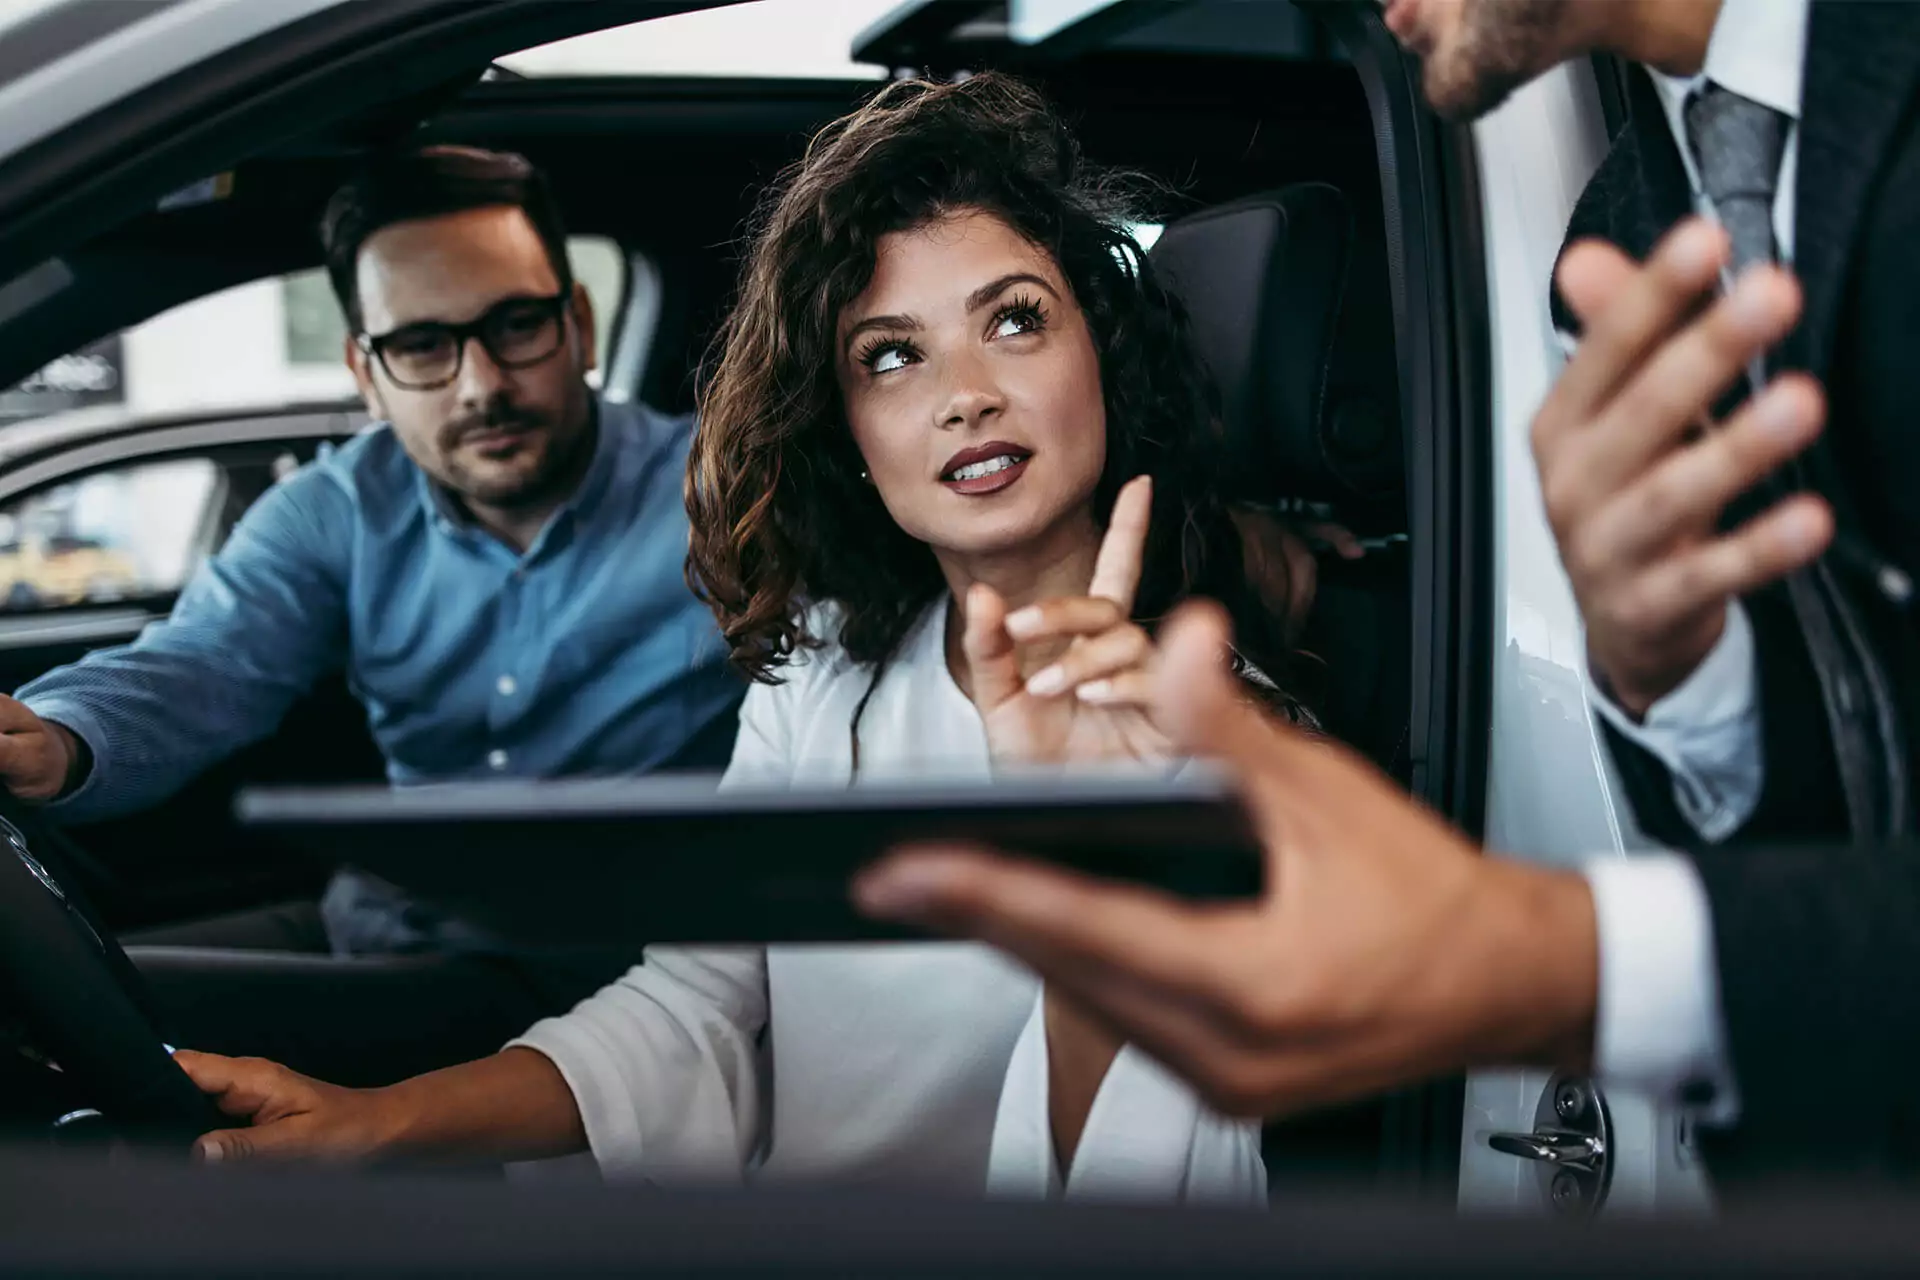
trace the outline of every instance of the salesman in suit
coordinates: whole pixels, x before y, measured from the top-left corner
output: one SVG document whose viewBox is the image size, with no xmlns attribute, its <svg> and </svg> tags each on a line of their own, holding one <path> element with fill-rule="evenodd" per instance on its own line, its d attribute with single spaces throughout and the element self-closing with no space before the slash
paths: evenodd
<svg viewBox="0 0 1920 1280">
<path fill-rule="evenodd" d="M 1597 235 L 1640 260 L 1688 213 L 1707 213 L 1728 228 L 1735 270 L 1770 260 L 1795 264 L 1804 296 L 1801 321 L 1767 361 L 1783 395 L 1799 395 L 1791 371 L 1805 371 L 1825 387 L 1836 429 L 1807 449 L 1775 483 L 1728 505 L 1726 488 L 1706 492 L 1663 537 L 1623 546 L 1606 512 L 1646 513 L 1666 462 L 1686 463 L 1686 445 L 1670 441 L 1614 474 L 1576 473 L 1588 461 L 1551 420 L 1536 432 L 1544 490 L 1589 631 L 1598 708 L 1643 829 L 1673 845 L 1835 836 L 1883 839 L 1911 832 L 1912 774 L 1906 741 L 1912 720 L 1910 570 L 1920 567 L 1920 517 L 1909 495 L 1919 472 L 1905 369 L 1916 276 L 1912 142 L 1902 113 L 1910 104 L 1920 26 L 1901 6 L 1841 6 L 1796 0 L 1732 0 L 1714 31 L 1698 76 L 1631 73 L 1632 120 L 1575 209 L 1569 244 Z M 1805 523 L 1807 551 L 1825 546 L 1823 521 L 1838 517 L 1842 538 L 1823 563 L 1764 556 L 1731 578 L 1708 573 L 1675 590 L 1676 572 L 1714 558 L 1711 524 L 1727 529 L 1773 505 L 1765 531 Z M 1563 328 L 1580 328 L 1563 287 L 1553 301 Z M 1781 448 L 1752 455 L 1768 467 L 1781 461 Z M 1734 143 L 1710 155 L 1716 134 Z M 1809 495 L 1782 501 L 1789 487 Z"/>
<path fill-rule="evenodd" d="M 1426 94 L 1442 113 L 1472 117 L 1560 60 L 1605 50 L 1667 78 L 1637 81 L 1634 118 L 1581 205 L 1576 228 L 1603 235 L 1567 251 L 1556 273 L 1563 319 L 1582 339 L 1533 426 L 1548 508 L 1589 627 L 1592 667 L 1647 816 L 1691 853 L 1598 863 L 1575 875 L 1487 857 L 1335 747 L 1309 744 L 1238 705 L 1218 669 L 1225 624 L 1202 605 L 1166 630 L 1157 710 L 1186 749 L 1225 759 L 1249 794 L 1268 846 L 1270 898 L 1250 910 L 1199 910 L 974 849 L 910 850 L 864 876 L 856 892 L 869 912 L 981 938 L 1017 954 L 1236 1113 L 1278 1115 L 1481 1064 L 1551 1064 L 1665 1092 L 1695 1107 L 1715 1136 L 1707 1155 L 1721 1183 L 1786 1174 L 1885 1178 L 1912 1169 L 1907 1081 L 1920 1057 L 1920 849 L 1908 842 L 1911 625 L 1897 605 L 1919 560 L 1920 435 L 1911 431 L 1910 335 L 1920 331 L 1920 134 L 1913 111 L 1920 60 L 1920 6 L 1737 0 L 1388 0 L 1388 26 L 1424 60 Z M 1740 833 L 1821 838 L 1798 848 L 1728 847 Z M 1703 673 L 1716 696 L 1687 698 Z"/>
</svg>

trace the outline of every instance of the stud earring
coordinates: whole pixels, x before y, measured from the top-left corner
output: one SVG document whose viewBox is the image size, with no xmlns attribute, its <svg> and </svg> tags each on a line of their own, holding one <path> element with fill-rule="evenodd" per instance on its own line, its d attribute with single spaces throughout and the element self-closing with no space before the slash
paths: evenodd
<svg viewBox="0 0 1920 1280">
<path fill-rule="evenodd" d="M 866 469 L 862 469 L 859 474 L 860 479 L 863 481 L 870 481 L 869 473 Z"/>
</svg>

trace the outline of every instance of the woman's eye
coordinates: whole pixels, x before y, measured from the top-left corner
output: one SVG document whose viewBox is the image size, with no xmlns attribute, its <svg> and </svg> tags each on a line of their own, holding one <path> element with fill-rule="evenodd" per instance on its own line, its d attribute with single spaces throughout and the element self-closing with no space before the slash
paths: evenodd
<svg viewBox="0 0 1920 1280">
<path fill-rule="evenodd" d="M 909 350 L 899 343 L 889 343 L 877 347 L 871 350 L 862 357 L 862 361 L 871 373 L 878 374 L 894 371 L 905 367 L 909 362 Z"/>
<path fill-rule="evenodd" d="M 997 338 L 1011 337 L 1038 331 L 1042 327 L 1041 318 L 1037 312 L 1027 309 L 1017 309 L 1003 313 L 996 323 L 993 336 Z"/>
</svg>

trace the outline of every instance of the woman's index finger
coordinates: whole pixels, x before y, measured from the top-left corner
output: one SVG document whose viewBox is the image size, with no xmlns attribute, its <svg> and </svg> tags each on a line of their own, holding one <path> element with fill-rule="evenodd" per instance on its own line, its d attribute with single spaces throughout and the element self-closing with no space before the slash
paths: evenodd
<svg viewBox="0 0 1920 1280">
<path fill-rule="evenodd" d="M 1098 552 L 1088 594 L 1114 601 L 1131 615 L 1143 569 L 1144 553 L 1151 518 L 1152 479 L 1144 474 L 1126 484 L 1116 498 L 1107 529 Z"/>
</svg>

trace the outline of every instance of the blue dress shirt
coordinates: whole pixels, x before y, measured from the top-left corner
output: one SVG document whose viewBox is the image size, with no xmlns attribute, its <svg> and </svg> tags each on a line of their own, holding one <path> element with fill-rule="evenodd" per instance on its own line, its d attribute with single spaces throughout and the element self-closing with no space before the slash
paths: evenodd
<svg viewBox="0 0 1920 1280">
<path fill-rule="evenodd" d="M 725 765 L 743 685 L 730 671 L 715 620 L 683 580 L 689 530 L 682 491 L 693 420 L 605 401 L 598 403 L 595 454 L 578 490 L 522 555 L 469 522 L 408 457 L 390 426 L 376 426 L 274 486 L 238 523 L 223 549 L 194 574 L 169 618 L 149 626 L 133 644 L 101 651 L 25 685 L 16 695 L 44 719 L 61 722 L 86 742 L 94 760 L 84 783 L 52 808 L 69 822 L 113 817 L 159 803 L 215 762 L 273 733 L 293 703 L 323 677 L 344 668 L 396 784 L 479 778 L 638 773 L 668 765 L 705 768 Z M 377 882 L 352 876 L 335 884 L 323 906 L 336 951 L 382 951 L 452 945 L 464 935 Z"/>
</svg>

